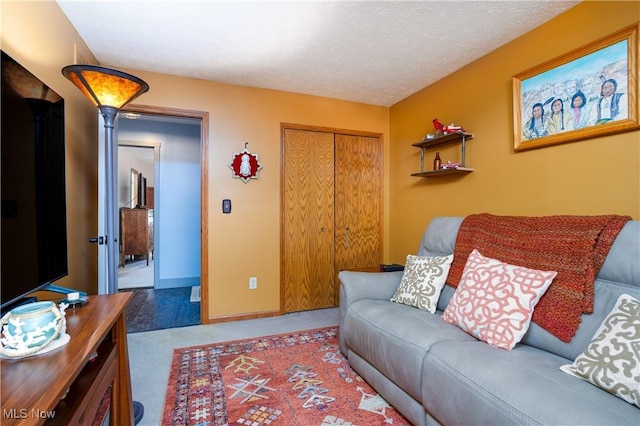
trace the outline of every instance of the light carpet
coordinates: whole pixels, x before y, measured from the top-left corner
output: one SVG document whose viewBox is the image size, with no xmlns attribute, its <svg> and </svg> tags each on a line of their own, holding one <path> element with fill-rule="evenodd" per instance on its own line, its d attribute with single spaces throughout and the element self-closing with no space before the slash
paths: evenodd
<svg viewBox="0 0 640 426">
<path fill-rule="evenodd" d="M 256 426 L 277 425 L 373 425 L 378 424 L 411 425 L 353 370 L 346 359 L 340 352 L 338 344 L 338 326 L 291 333 L 175 349 L 163 408 L 162 425 L 227 425 L 231 424 Z"/>
</svg>

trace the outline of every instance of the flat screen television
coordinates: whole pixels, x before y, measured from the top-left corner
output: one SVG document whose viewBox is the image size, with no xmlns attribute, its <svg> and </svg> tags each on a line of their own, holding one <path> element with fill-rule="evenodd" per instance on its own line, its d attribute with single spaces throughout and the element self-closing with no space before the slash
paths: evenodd
<svg viewBox="0 0 640 426">
<path fill-rule="evenodd" d="M 1 164 L 1 272 L 0 305 L 4 312 L 29 294 L 68 275 L 65 173 L 65 121 L 64 100 L 2 50 L 0 130 Z"/>
</svg>

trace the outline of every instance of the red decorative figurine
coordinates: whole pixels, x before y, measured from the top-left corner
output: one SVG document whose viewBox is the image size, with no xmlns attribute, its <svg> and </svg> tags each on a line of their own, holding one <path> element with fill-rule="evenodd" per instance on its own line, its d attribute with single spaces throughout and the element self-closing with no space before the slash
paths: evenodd
<svg viewBox="0 0 640 426">
<path fill-rule="evenodd" d="M 433 124 L 435 129 L 441 131 L 443 135 L 460 132 L 464 132 L 465 130 L 460 126 L 456 126 L 452 123 L 449 125 L 444 125 L 436 118 L 434 119 L 433 120 Z"/>
</svg>

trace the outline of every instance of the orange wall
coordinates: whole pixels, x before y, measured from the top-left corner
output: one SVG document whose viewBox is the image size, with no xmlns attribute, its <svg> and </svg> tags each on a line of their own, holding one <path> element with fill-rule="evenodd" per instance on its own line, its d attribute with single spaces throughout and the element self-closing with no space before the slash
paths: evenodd
<svg viewBox="0 0 640 426">
<path fill-rule="evenodd" d="M 592 214 L 625 214 L 640 219 L 640 132 L 636 131 L 517 153 L 513 151 L 512 76 L 619 30 L 638 21 L 640 14 L 640 2 L 583 2 L 556 18 L 485 56 L 390 108 L 391 162 L 390 203 L 390 261 L 403 262 L 407 254 L 415 252 L 424 229 L 433 217 L 443 215 L 461 216 L 482 212 L 511 215 Z M 411 145 L 434 131 L 431 120 L 436 117 L 445 123 L 455 122 L 474 134 L 474 139 L 467 143 L 466 165 L 475 169 L 474 173 L 427 179 L 409 176 L 419 170 L 419 150 Z M 443 160 L 459 161 L 459 147 L 447 147 L 439 150 Z M 425 168 L 431 167 L 434 152 L 425 157 Z"/>
<path fill-rule="evenodd" d="M 227 317 L 276 312 L 280 310 L 280 232 L 280 123 L 284 122 L 381 133 L 385 144 L 385 154 L 388 159 L 388 108 L 283 92 L 236 86 L 132 70 L 127 70 L 150 84 L 150 91 L 135 101 L 142 105 L 209 112 L 209 218 L 209 313 L 211 318 Z M 73 45 L 78 43 L 88 63 L 97 63 L 55 2 L 2 2 L 2 48 L 42 79 L 65 98 L 67 114 L 67 167 L 70 276 L 59 284 L 96 293 L 97 250 L 86 242 L 97 230 L 97 111 L 70 82 L 61 75 L 60 68 L 74 62 Z M 233 153 L 243 150 L 245 142 L 249 142 L 249 151 L 258 154 L 263 167 L 257 179 L 246 183 L 232 177 L 228 165 Z M 232 215 L 222 215 L 220 205 L 223 198 L 230 198 L 233 202 Z M 258 276 L 258 290 L 248 290 L 249 276 Z M 384 170 L 390 167 L 387 159 Z"/>
<path fill-rule="evenodd" d="M 56 283 L 60 285 L 92 293 L 97 293 L 97 246 L 88 242 L 89 238 L 97 236 L 97 114 L 97 110 L 61 73 L 62 67 L 74 62 L 74 52 L 79 52 L 88 60 L 96 60 L 55 2 L 35 2 L 2 1 L 0 15 L 1 48 L 65 99 L 66 123 L 66 172 L 69 275 Z"/>
<path fill-rule="evenodd" d="M 618 213 L 640 217 L 640 151 L 637 132 L 617 135 L 519 153 L 513 153 L 511 76 L 630 24 L 640 16 L 638 2 L 583 2 L 563 15 L 486 56 L 390 108 L 379 107 L 310 96 L 228 85 L 132 70 L 128 70 L 150 83 L 151 90 L 137 100 L 138 104 L 203 111 L 210 113 L 208 166 L 209 170 L 209 313 L 212 318 L 278 311 L 279 307 L 280 135 L 280 122 L 285 122 L 382 133 L 385 146 L 385 261 L 403 262 L 407 253 L 415 252 L 423 229 L 434 215 L 463 215 L 484 210 L 499 214 Z M 97 230 L 97 111 L 60 73 L 61 67 L 74 62 L 74 44 L 90 64 L 96 61 L 55 2 L 2 2 L 2 48 L 65 98 L 67 114 L 67 169 L 70 275 L 59 284 L 96 292 L 97 248 L 87 243 Z M 477 171 L 463 178 L 420 179 L 409 176 L 419 168 L 419 150 L 410 145 L 432 131 L 431 118 L 462 124 L 476 135 L 468 145 L 467 163 Z M 264 166 L 259 179 L 245 184 L 232 177 L 228 166 L 232 153 L 242 150 L 245 140 Z M 219 208 L 223 198 L 233 199 L 233 214 L 223 215 Z M 248 276 L 258 276 L 258 290 L 248 291 Z M 456 154 L 448 149 L 441 152 L 445 161 Z M 603 21 L 602 16 L 617 16 Z M 617 167 L 606 167 L 615 161 Z"/>
<path fill-rule="evenodd" d="M 384 141 L 388 141 L 388 108 L 270 90 L 251 88 L 130 70 L 150 85 L 150 91 L 136 100 L 139 104 L 209 112 L 209 203 L 208 208 L 209 238 L 209 318 L 276 312 L 280 310 L 280 124 L 284 122 L 382 133 Z M 258 155 L 263 168 L 259 173 L 259 179 L 245 183 L 233 178 L 228 166 L 233 154 L 243 150 L 245 142 L 249 143 L 248 150 Z M 221 200 L 231 198 L 233 207 L 231 214 L 221 214 Z M 248 290 L 248 280 L 252 276 L 258 277 L 258 290 Z"/>
</svg>

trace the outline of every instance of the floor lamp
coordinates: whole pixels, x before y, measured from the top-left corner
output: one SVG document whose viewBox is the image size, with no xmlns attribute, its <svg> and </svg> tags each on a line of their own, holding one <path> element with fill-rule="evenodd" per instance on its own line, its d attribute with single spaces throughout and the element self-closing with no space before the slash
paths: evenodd
<svg viewBox="0 0 640 426">
<path fill-rule="evenodd" d="M 62 69 L 63 75 L 68 79 L 88 98 L 96 105 L 104 118 L 105 138 L 105 174 L 106 210 L 105 219 L 106 223 L 107 265 L 107 286 L 109 294 L 117 293 L 117 262 L 119 251 L 118 236 L 116 232 L 117 202 L 117 197 L 115 189 L 117 185 L 117 174 L 114 168 L 114 144 L 113 137 L 115 120 L 118 112 L 127 104 L 142 94 L 148 91 L 149 87 L 144 81 L 134 76 L 120 71 L 92 65 L 69 65 Z M 135 423 L 137 424 L 143 416 L 144 410 L 141 403 L 134 401 L 133 406 Z"/>
</svg>

